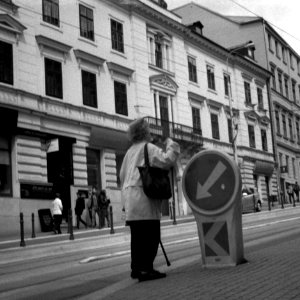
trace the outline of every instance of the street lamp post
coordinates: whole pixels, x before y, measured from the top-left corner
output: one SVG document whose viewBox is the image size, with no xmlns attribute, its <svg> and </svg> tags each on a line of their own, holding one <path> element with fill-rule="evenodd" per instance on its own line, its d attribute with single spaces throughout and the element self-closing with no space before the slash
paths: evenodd
<svg viewBox="0 0 300 300">
<path fill-rule="evenodd" d="M 236 137 L 237 139 L 237 131 L 235 135 L 234 136 L 233 119 L 234 121 L 233 114 L 232 102 L 231 85 L 229 73 L 229 56 L 235 52 L 242 49 L 247 49 L 254 46 L 254 44 L 252 41 L 248 41 L 248 42 L 237 46 L 233 48 L 228 52 L 226 60 L 226 70 L 228 78 L 227 82 L 228 88 L 229 108 L 230 119 L 231 121 L 230 128 L 232 139 L 232 146 L 234 159 L 236 163 L 238 163 L 237 150 Z"/>
</svg>

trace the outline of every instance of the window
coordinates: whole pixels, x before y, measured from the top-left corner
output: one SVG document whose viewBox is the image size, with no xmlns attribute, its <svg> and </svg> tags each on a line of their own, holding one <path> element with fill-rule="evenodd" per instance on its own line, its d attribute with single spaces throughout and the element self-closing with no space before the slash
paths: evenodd
<svg viewBox="0 0 300 300">
<path fill-rule="evenodd" d="M 289 97 L 289 91 L 288 82 L 288 78 L 286 77 L 284 77 L 284 83 L 285 91 L 285 95 L 288 99 Z"/>
<path fill-rule="evenodd" d="M 289 129 L 290 139 L 293 140 L 293 134 L 292 119 L 290 118 L 288 119 Z"/>
<path fill-rule="evenodd" d="M 160 68 L 163 68 L 162 50 L 162 45 L 159 38 L 156 35 L 155 40 L 155 65 Z"/>
<path fill-rule="evenodd" d="M 290 156 L 286 155 L 286 164 L 287 172 L 289 175 L 289 157 Z"/>
<path fill-rule="evenodd" d="M 212 132 L 212 136 L 214 139 L 218 139 L 219 141 L 220 137 L 219 132 L 218 115 L 212 113 L 211 116 L 211 122 Z"/>
<path fill-rule="evenodd" d="M 111 33 L 112 45 L 112 49 L 117 51 L 120 52 L 124 53 L 124 49 L 123 30 L 123 24 L 112 19 L 111 20 Z"/>
<path fill-rule="evenodd" d="M 292 93 L 293 101 L 296 101 L 296 83 L 293 79 L 292 81 Z"/>
<path fill-rule="evenodd" d="M 43 0 L 43 21 L 44 21 L 53 25 L 58 26 L 59 26 L 59 1 L 57 0 Z"/>
<path fill-rule="evenodd" d="M 82 70 L 82 82 L 83 100 L 83 104 L 87 106 L 91 106 L 92 107 L 97 108 L 97 94 L 96 79 L 96 75 L 92 73 Z"/>
<path fill-rule="evenodd" d="M 275 113 L 276 125 L 276 130 L 277 134 L 280 134 L 280 124 L 279 113 L 276 109 Z"/>
<path fill-rule="evenodd" d="M 284 114 L 282 114 L 282 119 L 283 129 L 283 133 L 284 137 L 287 137 L 287 129 L 286 118 Z"/>
<path fill-rule="evenodd" d="M 127 100 L 126 84 L 116 81 L 114 81 L 115 102 L 115 110 L 117 114 L 128 115 Z"/>
<path fill-rule="evenodd" d="M 297 142 L 299 145 L 300 141 L 300 129 L 299 122 L 300 122 L 298 119 L 295 124 L 296 124 L 296 128 Z"/>
<path fill-rule="evenodd" d="M 282 45 L 282 53 L 283 61 L 285 64 L 287 60 L 286 55 L 286 50 Z"/>
<path fill-rule="evenodd" d="M 272 38 L 270 34 L 268 34 L 268 43 L 269 49 L 272 53 L 273 51 Z"/>
<path fill-rule="evenodd" d="M 250 83 L 245 81 L 244 82 L 245 98 L 246 105 L 251 105 L 251 96 Z"/>
<path fill-rule="evenodd" d="M 13 85 L 13 58 L 12 45 L 4 42 L 0 41 L 0 82 L 2 82 L 8 84 Z"/>
<path fill-rule="evenodd" d="M 0 134 L 0 195 L 3 196 L 11 196 L 12 192 L 12 187 L 11 168 L 11 157 L 10 138 L 4 135 Z"/>
<path fill-rule="evenodd" d="M 101 190 L 101 181 L 100 162 L 100 152 L 101 151 L 88 148 L 86 150 L 87 170 L 87 176 L 88 186 L 96 186 L 98 190 Z"/>
<path fill-rule="evenodd" d="M 263 95 L 262 90 L 261 88 L 257 88 L 258 105 L 259 110 L 260 109 L 263 109 L 264 108 L 263 101 Z"/>
<path fill-rule="evenodd" d="M 188 66 L 189 76 L 189 80 L 193 82 L 197 82 L 197 74 L 196 59 L 192 57 L 188 56 Z"/>
<path fill-rule="evenodd" d="M 293 70 L 294 68 L 294 61 L 292 53 L 291 52 L 289 56 L 290 60 L 290 66 Z"/>
<path fill-rule="evenodd" d="M 282 95 L 283 94 L 283 90 L 282 79 L 282 72 L 280 71 L 278 71 L 278 79 L 279 91 Z"/>
<path fill-rule="evenodd" d="M 295 158 L 292 158 L 292 162 L 293 172 L 293 177 L 296 177 L 296 169 L 295 162 Z"/>
<path fill-rule="evenodd" d="M 229 142 L 232 143 L 233 141 L 233 134 L 232 125 L 232 121 L 231 119 L 227 119 L 228 129 Z"/>
<path fill-rule="evenodd" d="M 232 96 L 231 94 L 229 95 L 229 92 L 231 92 L 231 87 L 230 76 L 228 74 L 224 74 L 224 87 L 225 95 L 229 97 L 230 96 Z"/>
<path fill-rule="evenodd" d="M 61 63 L 47 58 L 45 58 L 45 79 L 46 95 L 62 99 L 63 98 L 62 81 L 62 68 Z"/>
<path fill-rule="evenodd" d="M 267 135 L 266 130 L 262 129 L 261 130 L 261 136 L 262 144 L 262 148 L 264 151 L 268 151 L 267 140 Z"/>
<path fill-rule="evenodd" d="M 208 88 L 214 90 L 215 90 L 215 82 L 214 71 L 213 67 L 209 66 L 207 66 L 207 72 Z"/>
<path fill-rule="evenodd" d="M 202 134 L 201 129 L 200 113 L 200 109 L 198 108 L 192 107 L 192 116 L 193 126 L 193 130 L 195 133 Z"/>
<path fill-rule="evenodd" d="M 272 88 L 276 90 L 276 84 L 275 71 L 275 67 L 271 66 L 272 80 Z"/>
<path fill-rule="evenodd" d="M 80 4 L 79 7 L 80 27 L 80 34 L 81 36 L 93 41 L 94 41 L 94 27 L 93 14 L 93 10 L 86 7 Z"/>
<path fill-rule="evenodd" d="M 280 58 L 279 47 L 279 45 L 277 41 L 275 41 L 275 47 L 276 55 L 279 59 Z"/>
<path fill-rule="evenodd" d="M 255 141 L 255 137 L 254 126 L 250 125 L 248 125 L 249 142 L 249 146 L 252 148 L 256 148 Z"/>
</svg>

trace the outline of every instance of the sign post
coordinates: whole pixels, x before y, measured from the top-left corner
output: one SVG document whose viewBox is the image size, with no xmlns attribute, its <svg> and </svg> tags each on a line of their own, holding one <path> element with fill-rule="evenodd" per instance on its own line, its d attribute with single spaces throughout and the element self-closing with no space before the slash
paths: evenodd
<svg viewBox="0 0 300 300">
<path fill-rule="evenodd" d="M 232 158 L 222 152 L 215 150 L 204 150 L 195 155 L 188 163 L 184 171 L 182 182 L 183 192 L 194 214 L 197 224 L 202 257 L 202 262 L 205 267 L 216 267 L 235 266 L 245 261 L 244 256 L 242 229 L 241 188 L 241 178 L 238 166 Z"/>
</svg>

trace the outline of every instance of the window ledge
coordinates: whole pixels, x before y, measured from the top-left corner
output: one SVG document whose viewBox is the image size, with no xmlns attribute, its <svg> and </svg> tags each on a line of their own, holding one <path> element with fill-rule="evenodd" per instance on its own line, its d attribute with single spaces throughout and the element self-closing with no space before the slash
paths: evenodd
<svg viewBox="0 0 300 300">
<path fill-rule="evenodd" d="M 208 88 L 208 90 L 207 91 L 216 95 L 218 94 L 216 90 Z"/>
<path fill-rule="evenodd" d="M 40 25 L 42 25 L 42 26 L 50 28 L 58 32 L 63 33 L 62 27 L 53 25 L 44 21 L 41 21 Z"/>
<path fill-rule="evenodd" d="M 149 68 L 150 68 L 160 72 L 166 74 L 170 76 L 175 77 L 175 73 L 172 72 L 162 68 L 160 68 L 150 63 L 148 64 Z"/>
<path fill-rule="evenodd" d="M 190 81 L 189 80 L 189 84 L 194 86 L 200 88 L 200 86 L 198 82 Z"/>
<path fill-rule="evenodd" d="M 125 53 L 117 51 L 118 50 L 111 49 L 110 53 L 111 52 L 113 54 L 118 55 L 126 59 L 127 59 L 127 55 Z"/>
<path fill-rule="evenodd" d="M 99 47 L 98 46 L 97 44 L 95 39 L 94 41 L 89 39 L 88 39 L 81 36 L 80 37 L 79 35 L 78 40 L 91 45 L 95 47 Z"/>
</svg>

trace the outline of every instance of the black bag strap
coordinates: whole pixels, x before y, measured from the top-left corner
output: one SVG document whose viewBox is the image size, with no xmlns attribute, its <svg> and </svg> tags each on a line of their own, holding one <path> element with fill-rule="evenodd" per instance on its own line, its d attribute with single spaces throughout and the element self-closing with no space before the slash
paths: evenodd
<svg viewBox="0 0 300 300">
<path fill-rule="evenodd" d="M 144 152 L 145 166 L 150 166 L 149 162 L 148 151 L 147 146 L 147 142 L 144 147 Z"/>
</svg>

